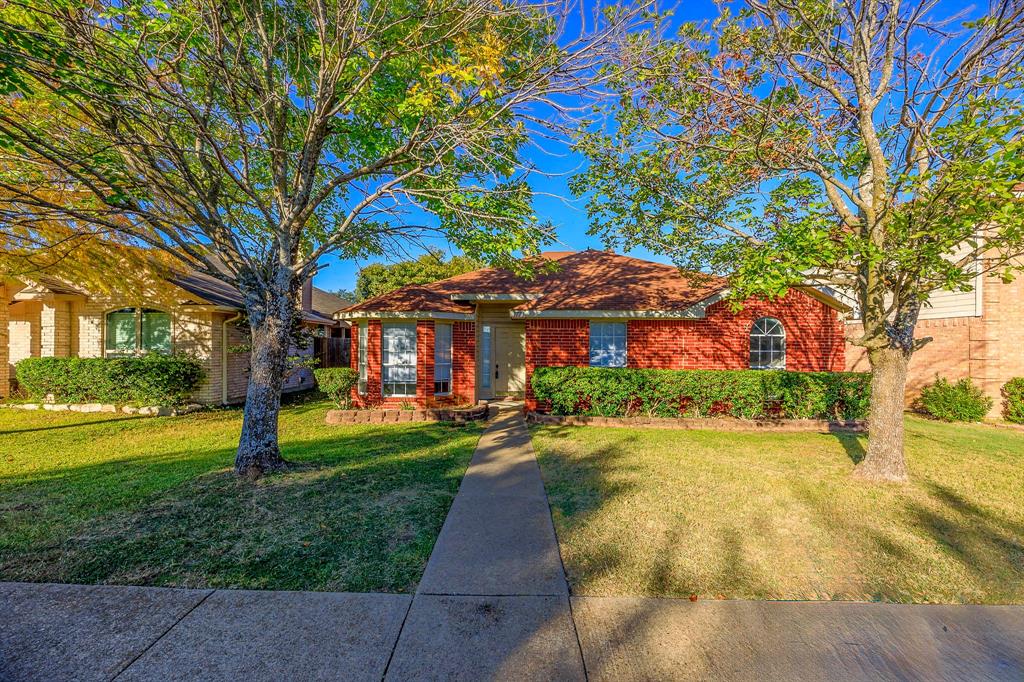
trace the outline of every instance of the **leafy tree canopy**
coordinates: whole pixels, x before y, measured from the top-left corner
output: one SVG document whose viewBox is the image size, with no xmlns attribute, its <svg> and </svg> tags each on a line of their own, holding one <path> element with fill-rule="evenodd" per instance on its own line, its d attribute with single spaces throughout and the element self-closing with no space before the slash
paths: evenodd
<svg viewBox="0 0 1024 682">
<path fill-rule="evenodd" d="M 410 284 L 425 284 L 481 268 L 481 263 L 469 257 L 456 255 L 445 261 L 443 252 L 431 251 L 413 260 L 402 261 L 390 264 L 371 264 L 359 270 L 355 293 L 360 301 L 392 291 Z"/>
<path fill-rule="evenodd" d="M 1014 188 L 1024 177 L 1024 4 L 1016 0 L 996 0 L 970 21 L 936 0 L 915 3 L 874 0 L 749 0 L 738 5 L 720 4 L 720 17 L 706 24 L 683 24 L 673 36 L 662 17 L 648 30 L 633 34 L 608 76 L 620 103 L 608 125 L 589 127 L 577 145 L 592 162 L 571 184 L 575 193 L 587 197 L 594 232 L 619 247 L 642 246 L 669 254 L 679 265 L 729 274 L 736 299 L 756 294 L 778 296 L 795 283 L 812 281 L 850 295 L 860 309 L 864 332 L 854 341 L 867 349 L 875 377 L 872 396 L 872 443 L 859 470 L 872 477 L 905 479 L 902 455 L 902 396 L 909 356 L 929 339 L 914 336 L 918 313 L 934 290 L 969 290 L 979 271 L 1012 277 L 1024 252 L 1024 209 Z"/>
</svg>

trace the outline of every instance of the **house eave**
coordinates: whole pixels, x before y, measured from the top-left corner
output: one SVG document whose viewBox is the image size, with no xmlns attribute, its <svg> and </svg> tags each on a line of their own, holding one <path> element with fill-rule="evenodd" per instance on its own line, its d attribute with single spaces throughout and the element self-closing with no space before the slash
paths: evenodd
<svg viewBox="0 0 1024 682">
<path fill-rule="evenodd" d="M 465 321 L 471 321 L 475 319 L 474 313 L 462 313 L 431 311 L 339 311 L 333 316 L 337 320 L 387 319 L 431 319 Z"/>
<path fill-rule="evenodd" d="M 694 306 L 683 310 L 514 310 L 510 311 L 510 316 L 515 319 L 594 319 L 603 318 L 626 319 L 700 319 L 706 316 L 705 306 Z"/>
<path fill-rule="evenodd" d="M 542 295 L 533 293 L 478 293 L 470 294 L 451 294 L 450 299 L 454 301 L 481 302 L 503 302 L 530 301 L 539 299 Z"/>
</svg>

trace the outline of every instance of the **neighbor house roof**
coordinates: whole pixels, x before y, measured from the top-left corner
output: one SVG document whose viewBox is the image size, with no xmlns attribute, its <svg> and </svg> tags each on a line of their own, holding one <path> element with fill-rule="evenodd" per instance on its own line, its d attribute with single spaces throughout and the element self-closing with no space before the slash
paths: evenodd
<svg viewBox="0 0 1024 682">
<path fill-rule="evenodd" d="M 214 277 L 195 271 L 175 275 L 168 278 L 171 283 L 209 303 L 237 309 L 245 309 L 241 293 L 234 287 Z M 318 324 L 336 324 L 332 314 L 339 306 L 344 306 L 348 301 L 313 286 L 313 301 L 312 310 L 303 311 L 303 316 L 306 321 Z"/>
<path fill-rule="evenodd" d="M 455 316 L 472 316 L 475 301 L 500 300 L 519 302 L 511 310 L 512 317 L 568 316 L 594 312 L 609 314 L 684 316 L 700 316 L 703 311 L 696 309 L 722 297 L 729 284 L 724 278 L 695 273 L 684 273 L 674 266 L 661 264 L 603 251 L 588 250 L 579 252 L 555 252 L 543 254 L 543 258 L 557 262 L 557 269 L 550 271 L 542 269 L 533 280 L 508 271 L 489 268 L 467 273 L 429 284 L 408 286 L 367 300 L 339 311 L 340 318 L 355 318 L 397 313 L 429 312 Z"/>
</svg>

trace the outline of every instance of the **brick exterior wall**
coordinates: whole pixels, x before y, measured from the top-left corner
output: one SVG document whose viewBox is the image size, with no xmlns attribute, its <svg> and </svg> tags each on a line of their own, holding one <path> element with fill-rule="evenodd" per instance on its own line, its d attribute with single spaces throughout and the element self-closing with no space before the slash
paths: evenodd
<svg viewBox="0 0 1024 682">
<path fill-rule="evenodd" d="M 453 336 L 452 381 L 453 403 L 462 404 L 475 402 L 476 372 L 476 346 L 475 323 L 470 321 L 455 321 L 453 325 Z"/>
<path fill-rule="evenodd" d="M 45 357 L 68 357 L 71 353 L 71 324 L 70 303 L 66 301 L 44 301 L 41 308 L 39 333 L 40 337 L 40 356 Z"/>
<path fill-rule="evenodd" d="M 1002 409 L 1001 386 L 1012 378 L 1024 375 L 1024 277 L 1008 283 L 988 276 L 982 283 L 982 316 L 920 320 L 915 331 L 918 338 L 931 336 L 933 340 L 913 355 L 910 363 L 905 401 L 910 406 L 920 394 L 921 388 L 934 380 L 937 375 L 953 380 L 969 377 L 994 401 L 990 417 L 998 417 Z M 846 354 L 847 368 L 854 371 L 870 371 L 865 349 L 848 342 L 863 333 L 859 321 L 847 325 L 846 334 L 848 340 Z"/>
<path fill-rule="evenodd" d="M 589 366 L 589 321 L 584 319 L 537 319 L 526 321 L 526 386 L 525 401 L 527 410 L 535 411 L 540 407 L 533 393 L 531 379 L 535 368 L 546 366 Z"/>
<path fill-rule="evenodd" d="M 361 396 L 357 390 L 353 389 L 353 403 L 359 407 L 398 407 L 405 403 L 411 403 L 421 409 L 470 403 L 475 401 L 475 326 L 473 322 L 461 321 L 453 322 L 452 393 L 446 396 L 434 395 L 434 362 L 435 320 L 416 320 L 416 366 L 417 380 L 415 397 L 392 397 L 384 398 L 382 394 L 381 351 L 382 321 L 370 320 L 367 325 L 367 393 Z M 351 342 L 351 367 L 358 372 L 359 336 L 361 330 L 358 324 L 353 324 Z"/>
<path fill-rule="evenodd" d="M 10 378 L 14 378 L 13 367 L 20 359 L 40 356 L 40 320 L 41 304 L 36 301 L 25 301 L 15 303 L 7 307 L 8 324 L 4 326 L 8 334 L 8 362 L 12 366 Z"/>
<path fill-rule="evenodd" d="M 740 311 L 734 312 L 725 301 L 709 306 L 706 318 L 690 320 L 627 320 L 627 366 L 637 368 L 680 369 L 744 369 L 749 367 L 749 332 L 755 320 L 767 316 L 780 319 L 786 331 L 787 369 L 797 371 L 842 371 L 844 367 L 844 324 L 838 312 L 799 291 L 793 290 L 777 301 L 748 301 Z M 533 395 L 530 381 L 534 368 L 542 366 L 589 366 L 589 320 L 529 320 L 527 324 L 527 410 L 542 409 Z"/>
</svg>

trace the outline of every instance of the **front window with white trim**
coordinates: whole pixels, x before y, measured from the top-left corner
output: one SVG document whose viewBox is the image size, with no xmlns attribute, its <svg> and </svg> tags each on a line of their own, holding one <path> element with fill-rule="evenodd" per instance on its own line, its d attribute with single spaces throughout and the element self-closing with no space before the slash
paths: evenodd
<svg viewBox="0 0 1024 682">
<path fill-rule="evenodd" d="M 599 367 L 625 367 L 627 363 L 626 338 L 626 322 L 590 322 L 590 366 Z"/>
<path fill-rule="evenodd" d="M 383 393 L 384 397 L 414 397 L 416 393 L 416 324 L 384 324 L 382 330 L 382 373 Z"/>
<path fill-rule="evenodd" d="M 452 361 L 452 324 L 436 324 L 435 329 L 434 372 L 434 394 L 451 394 Z"/>
<path fill-rule="evenodd" d="M 786 345 L 785 330 L 781 322 L 777 319 L 769 317 L 764 317 L 755 321 L 750 333 L 750 368 L 755 369 L 786 369 Z"/>
<path fill-rule="evenodd" d="M 357 338 L 358 349 L 357 352 L 358 374 L 358 381 L 357 390 L 360 395 L 364 395 L 367 393 L 368 377 L 368 325 L 365 321 L 358 325 Z"/>
</svg>

